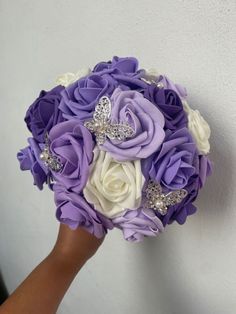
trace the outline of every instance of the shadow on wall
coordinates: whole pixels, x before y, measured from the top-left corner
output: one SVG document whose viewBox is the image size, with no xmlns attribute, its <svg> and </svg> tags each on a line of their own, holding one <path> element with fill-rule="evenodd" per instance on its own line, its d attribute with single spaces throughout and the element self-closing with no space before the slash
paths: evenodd
<svg viewBox="0 0 236 314">
<path fill-rule="evenodd" d="M 3 279 L 1 272 L 0 270 L 0 305 L 7 299 L 8 295 L 8 293 L 5 285 Z"/>
<path fill-rule="evenodd" d="M 210 140 L 211 145 L 211 149 L 210 158 L 213 163 L 213 172 L 212 176 L 208 178 L 208 182 L 206 184 L 206 188 L 200 191 L 199 199 L 204 206 L 199 206 L 200 211 L 203 218 L 207 219 L 208 226 L 213 228 L 217 225 L 221 225 L 223 216 L 229 216 L 229 210 L 231 210 L 232 206 L 233 181 L 234 181 L 232 168 L 233 170 L 235 166 L 236 154 L 233 146 L 229 143 L 227 138 L 223 136 L 224 132 L 222 125 L 222 131 L 218 122 L 219 121 L 209 121 L 211 128 L 212 132 L 212 136 Z"/>
<path fill-rule="evenodd" d="M 159 241 L 154 238 L 144 242 L 143 249 L 143 258 L 142 263 L 145 264 L 145 269 L 142 270 L 145 275 L 145 280 L 150 286 L 139 292 L 146 297 L 144 297 L 146 304 L 148 301 L 151 311 L 147 314 L 156 313 L 188 314 L 205 313 L 209 313 L 209 305 L 206 301 L 202 291 L 196 286 L 187 271 L 183 277 L 184 271 L 181 265 L 181 258 L 175 254 L 176 250 L 171 248 L 174 242 L 170 237 L 160 237 Z M 198 308 L 194 309 L 192 308 L 194 301 L 193 299 L 198 300 Z M 165 253 L 166 249 L 170 252 Z"/>
<path fill-rule="evenodd" d="M 140 254 L 140 267 L 145 279 L 147 285 L 144 290 L 141 288 L 140 294 L 145 299 L 145 303 L 151 304 L 153 312 L 161 306 L 163 313 L 193 313 L 191 306 L 192 302 L 186 298 L 193 298 L 193 293 L 196 299 L 200 301 L 198 312 L 207 313 L 209 304 L 204 300 L 204 296 L 197 285 L 195 286 L 193 280 L 186 277 L 190 274 L 186 272 L 186 276 L 183 278 L 183 272 L 182 257 L 176 254 L 175 242 L 170 235 L 166 236 L 159 235 L 159 239 L 152 238 L 148 239 L 141 244 L 142 248 Z M 232 145 L 227 144 L 227 138 L 223 138 L 219 125 L 217 127 L 211 122 L 212 135 L 211 148 L 211 153 L 210 157 L 213 162 L 213 173 L 206 184 L 205 190 L 201 191 L 199 195 L 200 202 L 200 206 L 197 205 L 201 220 L 206 222 L 209 230 L 215 231 L 215 226 L 219 226 L 224 218 L 229 215 L 229 211 L 232 207 L 232 203 L 231 193 L 233 178 L 232 171 L 236 157 Z M 171 230 L 172 226 L 169 226 L 167 232 Z M 190 231 L 196 233 L 197 228 Z M 201 232 L 205 232 L 201 227 Z M 145 265 L 144 270 L 142 265 Z"/>
</svg>

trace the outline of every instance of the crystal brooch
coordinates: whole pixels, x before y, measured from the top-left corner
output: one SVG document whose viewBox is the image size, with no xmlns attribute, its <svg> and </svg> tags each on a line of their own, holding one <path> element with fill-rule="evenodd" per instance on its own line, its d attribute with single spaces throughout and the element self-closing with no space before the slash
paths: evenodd
<svg viewBox="0 0 236 314">
<path fill-rule="evenodd" d="M 93 115 L 93 119 L 84 122 L 84 126 L 91 132 L 95 134 L 96 140 L 99 145 L 103 145 L 106 140 L 107 136 L 110 139 L 115 139 L 123 141 L 127 138 L 134 136 L 134 131 L 131 126 L 127 123 L 115 124 L 111 123 L 110 119 L 111 113 L 111 103 L 110 99 L 106 96 L 102 96 L 99 100 L 97 106 L 96 104 L 95 110 Z"/>
<path fill-rule="evenodd" d="M 147 187 L 146 192 L 146 199 L 145 208 L 151 208 L 158 211 L 163 216 L 167 214 L 168 208 L 170 206 L 171 206 L 175 205 L 179 203 L 187 196 L 188 192 L 184 189 L 176 190 L 177 191 L 172 191 L 166 194 L 163 193 L 160 183 L 150 180 Z"/>
<path fill-rule="evenodd" d="M 44 162 L 45 165 L 53 171 L 58 172 L 62 169 L 62 165 L 58 157 L 51 154 L 49 147 L 49 141 L 48 134 L 46 134 L 45 139 L 45 146 L 40 155 L 40 159 Z"/>
</svg>

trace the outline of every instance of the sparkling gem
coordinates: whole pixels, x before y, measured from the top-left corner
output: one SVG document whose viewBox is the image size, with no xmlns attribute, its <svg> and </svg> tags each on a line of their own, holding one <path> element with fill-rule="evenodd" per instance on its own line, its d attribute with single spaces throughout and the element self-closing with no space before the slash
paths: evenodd
<svg viewBox="0 0 236 314">
<path fill-rule="evenodd" d="M 149 80 L 145 78 L 141 78 L 141 80 L 142 80 L 146 83 L 150 85 L 153 84 L 157 86 L 159 88 L 164 88 L 164 84 L 162 82 L 158 82 L 153 79 Z"/>
<path fill-rule="evenodd" d="M 48 136 L 46 133 L 45 140 L 45 146 L 43 150 L 40 155 L 40 158 L 44 163 L 47 167 L 56 172 L 60 171 L 62 167 L 62 165 L 60 161 L 57 156 L 52 155 L 49 149 L 49 141 Z"/>
<path fill-rule="evenodd" d="M 150 180 L 147 187 L 146 192 L 146 198 L 145 207 L 147 208 L 151 208 L 158 211 L 161 215 L 166 215 L 169 206 L 172 206 L 177 204 L 181 202 L 187 195 L 187 191 L 183 189 L 175 191 L 172 191 L 166 194 L 163 193 L 161 185 L 157 181 L 157 183 L 152 180 Z"/>
<path fill-rule="evenodd" d="M 127 123 L 117 124 L 112 124 L 110 120 L 111 110 L 111 104 L 110 99 L 106 96 L 102 96 L 99 100 L 98 104 L 96 105 L 92 120 L 86 121 L 84 122 L 84 126 L 88 128 L 91 132 L 95 134 L 96 140 L 99 145 L 103 145 L 107 137 L 110 139 L 115 139 L 123 141 L 127 138 L 134 136 L 134 131 L 131 126 Z"/>
</svg>

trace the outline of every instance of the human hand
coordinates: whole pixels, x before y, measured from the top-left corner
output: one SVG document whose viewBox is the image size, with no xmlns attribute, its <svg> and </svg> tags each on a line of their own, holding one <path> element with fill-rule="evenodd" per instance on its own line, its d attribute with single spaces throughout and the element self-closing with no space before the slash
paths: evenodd
<svg viewBox="0 0 236 314">
<path fill-rule="evenodd" d="M 57 257 L 62 259 L 66 262 L 70 264 L 74 267 L 80 267 L 81 263 L 84 264 L 87 260 L 93 256 L 99 247 L 103 243 L 104 237 L 100 239 L 91 234 L 84 229 L 79 227 L 75 230 L 71 230 L 68 226 L 64 224 L 60 224 L 59 232 L 56 243 L 51 253 L 57 256 Z"/>
<path fill-rule="evenodd" d="M 57 308 L 63 297 L 77 273 L 89 258 L 93 256 L 105 238 L 99 239 L 89 233 L 84 228 L 79 228 L 75 230 L 71 230 L 67 225 L 61 223 L 56 243 L 51 252 L 31 273 L 21 284 L 5 302 L 0 308 L 0 314 L 16 314 L 20 313 L 49 314 L 56 313 Z"/>
</svg>

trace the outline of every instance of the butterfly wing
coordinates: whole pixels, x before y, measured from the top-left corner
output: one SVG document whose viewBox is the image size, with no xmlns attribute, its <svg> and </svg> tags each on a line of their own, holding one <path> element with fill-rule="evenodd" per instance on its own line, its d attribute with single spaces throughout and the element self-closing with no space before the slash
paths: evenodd
<svg viewBox="0 0 236 314">
<path fill-rule="evenodd" d="M 85 120 L 84 125 L 89 131 L 94 132 L 96 131 L 96 127 L 95 126 L 96 121 L 94 119 L 90 119 L 92 120 L 86 121 Z"/>
<path fill-rule="evenodd" d="M 108 129 L 107 130 L 107 136 L 111 139 L 116 139 L 121 141 L 125 140 L 125 139 L 133 136 L 134 132 L 134 131 L 131 126 L 130 126 L 127 124 L 110 124 Z"/>
<path fill-rule="evenodd" d="M 167 206 L 171 206 L 181 203 L 181 202 L 187 195 L 188 194 L 186 190 L 184 189 L 179 189 L 181 190 L 173 191 L 169 192 L 166 196 L 165 198 L 165 202 Z"/>
<path fill-rule="evenodd" d="M 106 96 L 102 96 L 99 100 L 98 104 L 96 105 L 95 110 L 93 115 L 93 119 L 96 121 L 100 122 L 101 124 L 106 122 L 110 119 L 111 111 L 111 104 L 110 99 Z"/>
<path fill-rule="evenodd" d="M 152 180 L 150 180 L 147 187 L 146 191 L 146 195 L 148 199 L 152 199 L 157 197 L 161 195 L 162 191 L 162 190 L 161 186 L 159 182 L 155 182 Z"/>
</svg>

